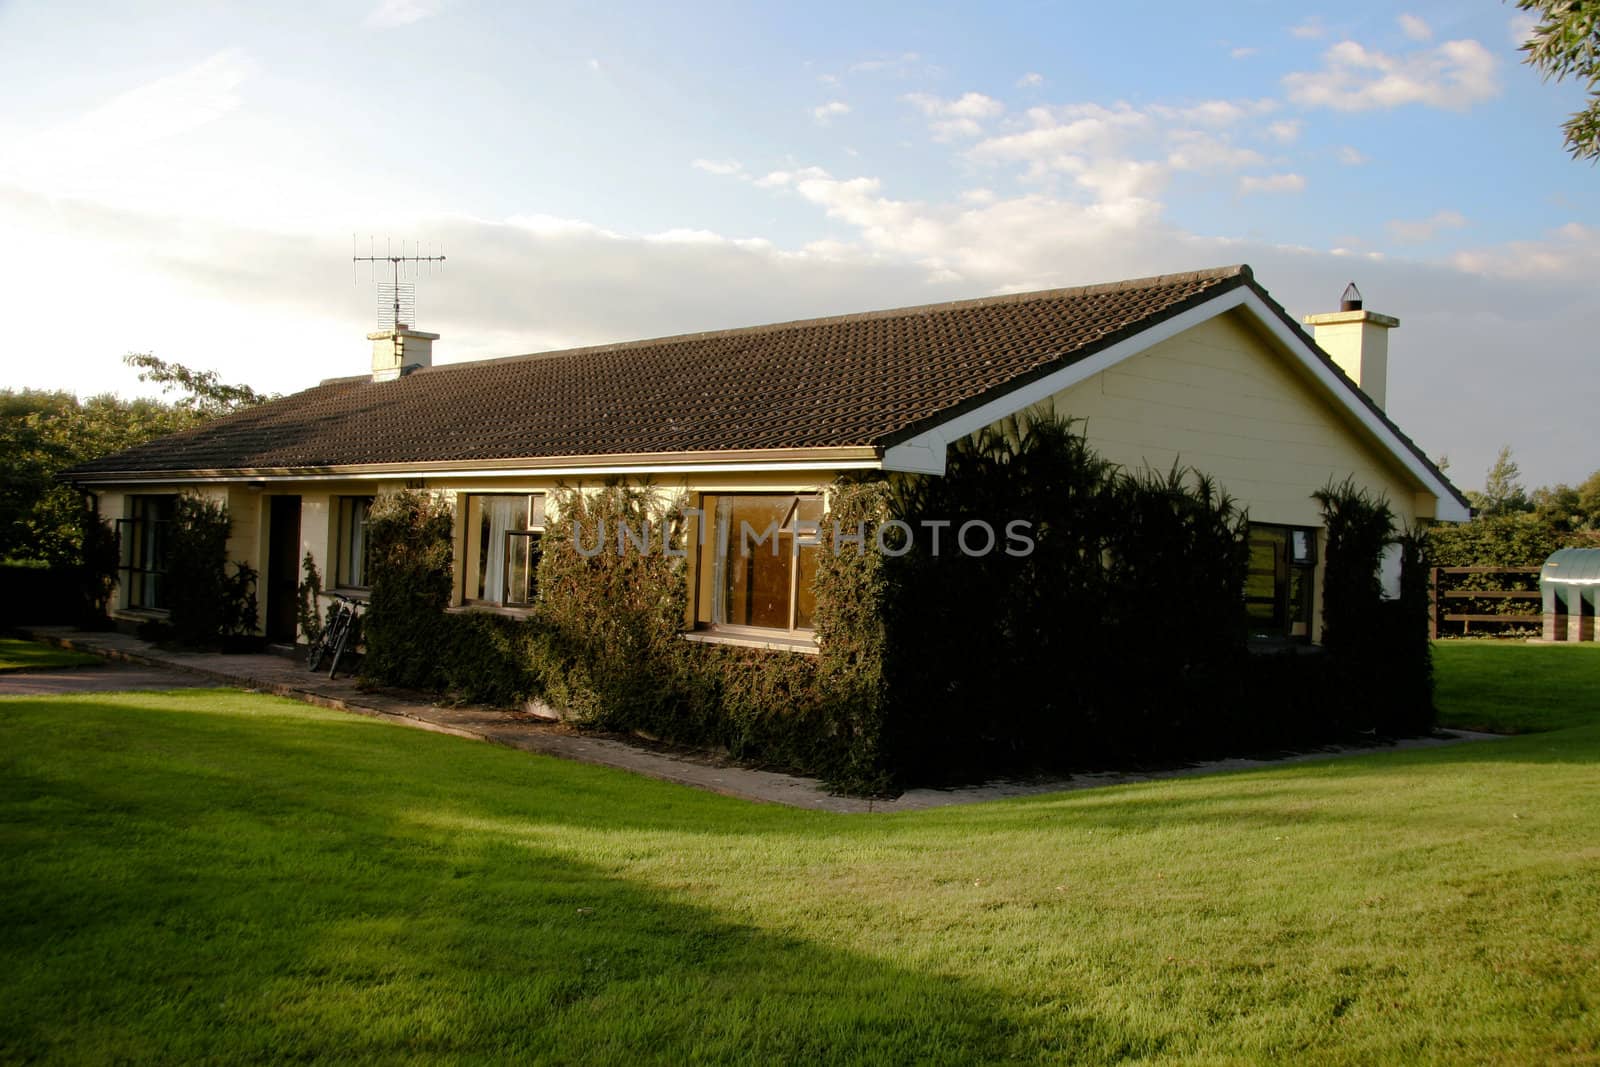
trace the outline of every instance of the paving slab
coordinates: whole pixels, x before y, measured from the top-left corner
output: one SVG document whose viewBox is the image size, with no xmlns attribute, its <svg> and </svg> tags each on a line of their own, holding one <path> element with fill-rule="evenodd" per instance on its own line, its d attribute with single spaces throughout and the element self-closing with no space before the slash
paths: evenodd
<svg viewBox="0 0 1600 1067">
<path fill-rule="evenodd" d="M 956 789 L 913 789 L 893 798 L 864 798 L 833 795 L 816 779 L 734 765 L 707 753 L 663 749 L 639 742 L 585 732 L 525 711 L 438 703 L 421 694 L 364 688 L 348 675 L 333 679 L 307 670 L 301 660 L 274 654 L 226 654 L 171 651 L 119 632 L 85 632 L 66 627 L 24 627 L 31 638 L 142 668 L 150 677 L 187 677 L 190 685 L 231 687 L 268 692 L 328 708 L 384 719 L 406 726 L 493 743 L 525 751 L 618 769 L 746 800 L 838 813 L 896 812 L 1206 774 L 1271 767 L 1283 764 L 1485 741 L 1502 735 L 1443 730 L 1431 737 L 1367 746 L 1335 746 L 1261 759 L 1224 759 L 1144 772 L 1111 772 L 1022 780 L 1001 780 Z M 64 676 L 98 668 L 51 672 Z M 167 683 L 149 688 L 175 688 Z"/>
</svg>

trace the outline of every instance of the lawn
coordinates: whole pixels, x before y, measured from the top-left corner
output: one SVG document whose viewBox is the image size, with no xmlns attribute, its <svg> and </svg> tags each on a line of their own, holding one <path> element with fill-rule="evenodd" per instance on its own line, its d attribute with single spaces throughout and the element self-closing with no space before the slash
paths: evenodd
<svg viewBox="0 0 1600 1067">
<path fill-rule="evenodd" d="M 1600 643 L 1533 645 L 1518 641 L 1457 640 L 1435 642 L 1436 700 L 1441 712 L 1441 725 L 1503 733 L 1525 733 L 1569 728 L 1595 721 L 1600 704 Z"/>
<path fill-rule="evenodd" d="M 1591 676 L 1585 721 L 1560 731 L 1489 742 L 888 816 L 841 816 L 749 804 L 613 771 L 557 761 L 248 694 L 208 691 L 0 701 L 0 1059 L 663 1062 L 1223 1061 L 1593 1063 L 1600 1054 L 1600 706 Z M 1441 656 L 1442 683 L 1470 655 Z"/>
<path fill-rule="evenodd" d="M 44 644 L 20 639 L 0 637 L 0 673 L 27 670 L 49 670 L 99 664 L 105 662 L 100 657 Z"/>
</svg>

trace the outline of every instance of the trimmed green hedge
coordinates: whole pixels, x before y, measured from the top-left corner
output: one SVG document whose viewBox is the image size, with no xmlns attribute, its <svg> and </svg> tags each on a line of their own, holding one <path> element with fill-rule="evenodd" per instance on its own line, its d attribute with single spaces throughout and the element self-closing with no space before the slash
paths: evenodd
<svg viewBox="0 0 1600 1067">
<path fill-rule="evenodd" d="M 1242 589 L 1248 560 L 1247 516 L 1210 481 L 1193 471 L 1127 474 L 1102 461 L 1068 421 L 1048 417 L 1011 421 L 953 446 L 944 478 L 842 476 L 831 488 L 822 530 L 868 528 L 868 551 L 820 549 L 814 590 L 818 655 L 732 648 L 683 640 L 689 577 L 684 557 L 659 551 L 583 554 L 572 541 L 575 521 L 589 540 L 603 522 L 612 540 L 620 523 L 663 530 L 685 503 L 645 486 L 570 487 L 552 494 L 554 521 L 544 532 L 537 605 L 527 618 L 445 610 L 450 594 L 451 512 L 420 492 L 379 499 L 370 516 L 373 594 L 366 620 L 365 676 L 379 682 L 453 693 L 460 699 L 512 705 L 537 697 L 590 727 L 724 748 L 737 758 L 820 775 L 840 788 L 867 792 L 992 775 L 1170 761 L 1325 742 L 1359 731 L 1416 732 L 1432 724 L 1425 619 L 1416 609 L 1416 561 L 1407 570 L 1413 596 L 1391 605 L 1376 596 L 1375 555 L 1389 536 L 1386 508 L 1345 487 L 1329 487 L 1328 650 L 1265 656 L 1247 651 Z M 1013 518 L 1028 520 L 1032 551 L 933 552 L 924 523 L 941 523 L 947 550 L 966 522 L 982 519 L 1003 539 Z M 872 532 L 893 519 L 920 536 L 885 539 L 898 556 L 871 551 Z"/>
</svg>

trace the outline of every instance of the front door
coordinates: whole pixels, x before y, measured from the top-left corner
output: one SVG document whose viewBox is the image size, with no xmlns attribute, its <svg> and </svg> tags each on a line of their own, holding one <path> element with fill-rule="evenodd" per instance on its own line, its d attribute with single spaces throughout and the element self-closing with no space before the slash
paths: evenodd
<svg viewBox="0 0 1600 1067">
<path fill-rule="evenodd" d="M 301 498 L 297 496 L 275 496 L 270 498 L 269 544 L 267 557 L 266 596 L 266 636 L 271 642 L 294 643 L 296 633 L 301 557 Z"/>
</svg>

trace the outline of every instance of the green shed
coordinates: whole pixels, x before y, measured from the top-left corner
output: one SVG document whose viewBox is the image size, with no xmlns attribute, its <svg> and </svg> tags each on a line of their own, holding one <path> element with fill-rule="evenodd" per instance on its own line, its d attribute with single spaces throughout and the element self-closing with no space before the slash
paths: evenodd
<svg viewBox="0 0 1600 1067">
<path fill-rule="evenodd" d="M 1592 641 L 1596 639 L 1597 600 L 1600 596 L 1600 549 L 1567 548 L 1556 551 L 1545 562 L 1539 575 L 1543 607 L 1543 638 L 1547 641 Z"/>
</svg>

